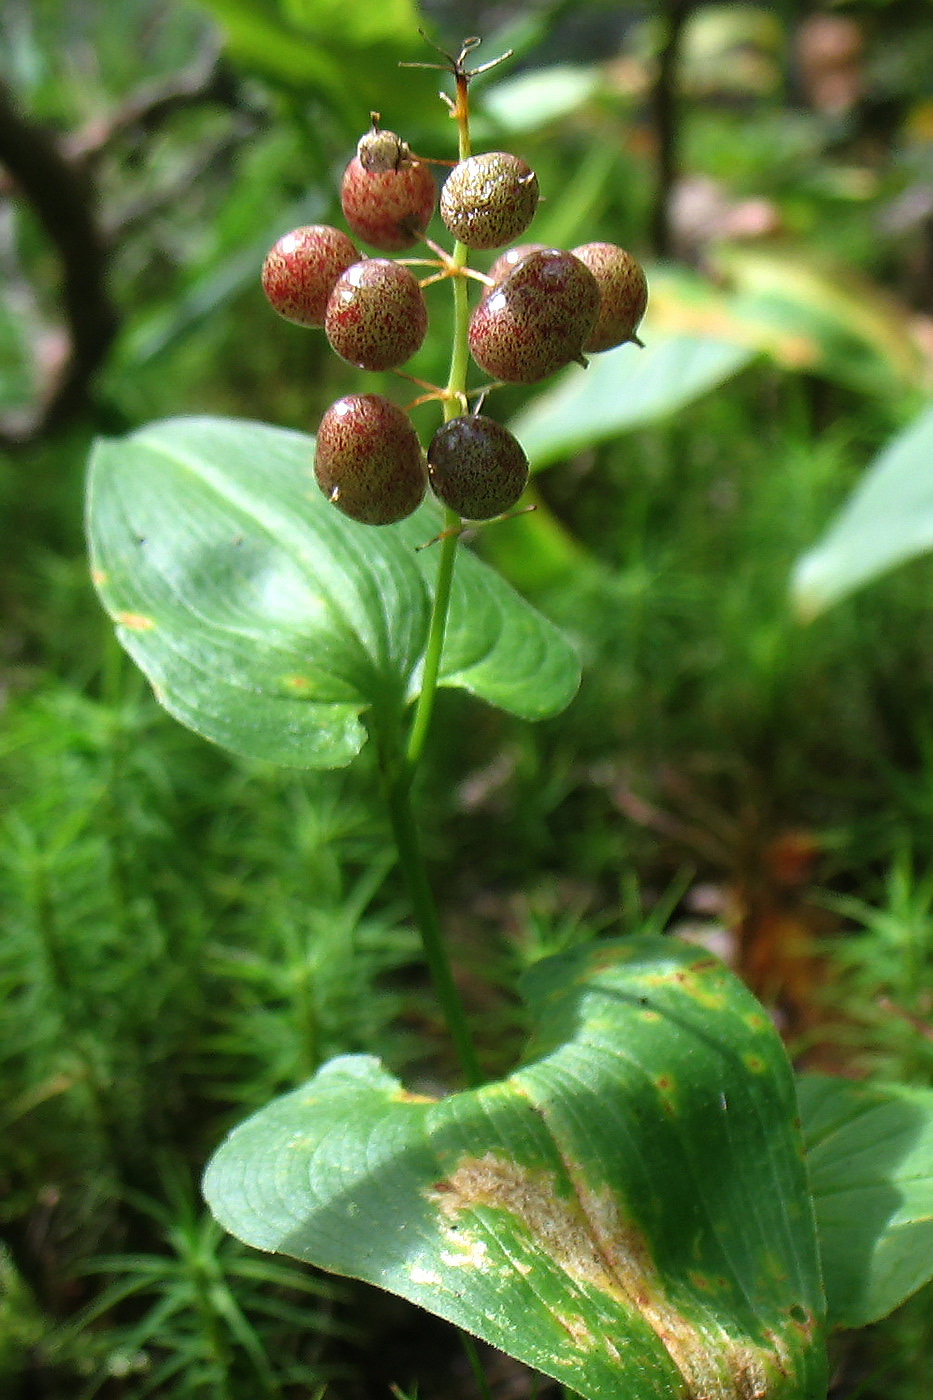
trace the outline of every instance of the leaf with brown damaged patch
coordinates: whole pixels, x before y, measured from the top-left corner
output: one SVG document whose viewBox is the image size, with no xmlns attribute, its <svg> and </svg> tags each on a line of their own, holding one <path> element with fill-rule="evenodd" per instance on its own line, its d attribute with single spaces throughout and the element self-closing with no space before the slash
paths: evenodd
<svg viewBox="0 0 933 1400">
<path fill-rule="evenodd" d="M 505 1080 L 435 1101 L 410 1094 L 370 1056 L 346 1056 L 329 1063 L 303 1088 L 274 1102 L 235 1131 L 214 1157 L 204 1182 L 208 1202 L 222 1224 L 252 1245 L 295 1255 L 327 1270 L 368 1280 L 428 1308 L 593 1400 L 809 1400 L 824 1397 L 823 1307 L 812 1211 L 805 1180 L 792 1077 L 778 1037 L 748 992 L 718 961 L 666 939 L 634 939 L 592 946 L 537 965 L 524 988 L 538 1029 L 523 1065 Z"/>
</svg>

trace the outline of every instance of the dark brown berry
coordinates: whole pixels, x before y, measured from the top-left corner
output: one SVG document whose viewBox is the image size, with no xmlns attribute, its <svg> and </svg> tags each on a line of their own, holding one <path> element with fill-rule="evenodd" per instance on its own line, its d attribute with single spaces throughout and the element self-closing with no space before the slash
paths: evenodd
<svg viewBox="0 0 933 1400">
<path fill-rule="evenodd" d="M 528 459 L 517 439 L 501 424 L 483 415 L 467 414 L 448 421 L 436 431 L 429 447 L 427 457 L 429 482 L 433 491 L 443 503 L 462 517 L 472 520 L 487 520 L 506 511 L 517 502 L 527 482 L 529 471 Z"/>
<path fill-rule="evenodd" d="M 492 152 L 463 159 L 451 172 L 442 188 L 439 207 L 442 219 L 451 234 L 461 242 L 474 249 L 492 249 L 509 243 L 528 227 L 536 210 L 539 194 L 537 176 L 523 160 L 509 153 Z"/>
<path fill-rule="evenodd" d="M 570 253 L 552 248 L 529 253 L 505 279 L 473 310 L 469 327 L 469 348 L 476 363 L 495 379 L 517 383 L 536 383 L 572 361 L 583 362 L 582 347 L 596 319 L 599 305 L 599 288 L 590 270 Z"/>
<path fill-rule="evenodd" d="M 329 501 L 350 518 L 364 524 L 379 525 L 395 523 L 412 513 L 423 499 L 426 483 L 420 445 L 413 426 L 404 411 L 379 394 L 349 395 L 332 404 L 324 414 L 317 435 L 314 469 L 316 481 Z"/>
<path fill-rule="evenodd" d="M 287 320 L 306 327 L 321 327 L 330 293 L 343 271 L 359 259 L 359 252 L 347 234 L 330 226 L 313 225 L 298 228 L 282 236 L 271 249 L 264 260 L 261 276 L 263 290 L 272 307 Z"/>
<path fill-rule="evenodd" d="M 367 170 L 357 154 L 346 167 L 341 186 L 341 203 L 344 215 L 353 234 L 382 251 L 397 251 L 413 246 L 423 234 L 431 218 L 436 200 L 436 191 L 433 177 L 427 166 L 415 160 L 382 170 Z"/>
<path fill-rule="evenodd" d="M 593 273 L 600 290 L 600 309 L 595 323 L 583 346 L 585 352 L 600 352 L 629 341 L 637 341 L 636 332 L 646 309 L 648 294 L 647 282 L 641 266 L 627 251 L 612 243 L 594 242 L 574 248 L 573 252 Z"/>
<path fill-rule="evenodd" d="M 370 371 L 392 369 L 404 363 L 423 343 L 428 323 L 426 302 L 419 284 L 407 267 L 387 259 L 375 258 L 356 262 L 340 276 L 334 286 L 326 308 L 324 326 L 328 341 L 337 354 L 349 363 Z"/>
</svg>

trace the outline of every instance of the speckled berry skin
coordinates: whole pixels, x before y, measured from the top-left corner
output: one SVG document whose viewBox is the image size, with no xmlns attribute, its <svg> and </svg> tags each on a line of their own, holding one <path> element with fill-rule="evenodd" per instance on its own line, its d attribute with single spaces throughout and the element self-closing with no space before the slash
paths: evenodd
<svg viewBox="0 0 933 1400">
<path fill-rule="evenodd" d="M 404 411 L 379 394 L 346 395 L 327 408 L 318 430 L 314 467 L 315 480 L 328 500 L 352 520 L 369 525 L 386 525 L 402 520 L 414 511 L 423 498 L 427 484 L 418 436 Z"/>
<path fill-rule="evenodd" d="M 387 370 L 401 365 L 421 346 L 427 330 L 428 320 L 426 303 L 420 285 L 407 267 L 383 258 L 361 260 L 347 268 L 335 283 L 326 308 L 324 326 L 327 339 L 336 353 L 350 364 L 371 371 Z"/>
<path fill-rule="evenodd" d="M 267 254 L 262 267 L 261 280 L 264 293 L 274 310 L 288 321 L 307 327 L 323 327 L 327 303 L 336 281 L 345 270 L 359 259 L 359 252 L 346 233 L 330 226 L 312 225 L 298 228 L 282 236 Z"/>
<path fill-rule="evenodd" d="M 526 163 L 510 153 L 491 152 L 466 158 L 453 169 L 442 187 L 439 207 L 442 220 L 450 233 L 458 240 L 473 249 L 481 250 L 501 247 L 521 235 L 531 222 L 537 206 L 539 194 L 537 177 Z"/>
<path fill-rule="evenodd" d="M 483 294 L 484 299 L 504 281 L 515 269 L 521 261 L 532 252 L 543 251 L 547 246 L 539 243 L 528 242 L 515 245 L 501 253 L 491 265 L 487 274 L 493 285 L 484 287 Z"/>
<path fill-rule="evenodd" d="M 595 323 L 583 346 L 584 352 L 597 353 L 636 339 L 636 332 L 646 309 L 648 294 L 647 282 L 641 266 L 629 253 L 617 245 L 603 242 L 594 242 L 576 247 L 571 251 L 592 271 L 600 290 L 600 310 Z"/>
<path fill-rule="evenodd" d="M 572 253 L 548 248 L 527 255 L 504 281 L 473 309 L 469 326 L 469 349 L 477 365 L 495 379 L 513 383 L 535 383 L 573 361 L 583 362 L 582 350 L 599 310 L 599 289 L 591 272 Z"/>
<path fill-rule="evenodd" d="M 411 247 L 417 243 L 429 224 L 436 201 L 436 188 L 430 169 L 421 162 L 412 161 L 384 170 L 367 171 L 357 154 L 346 167 L 341 186 L 341 206 L 351 232 L 366 243 L 383 251 L 394 252 Z"/>
<path fill-rule="evenodd" d="M 462 517 L 471 520 L 487 520 L 508 510 L 517 502 L 527 482 L 529 471 L 528 460 L 518 441 L 503 425 L 483 415 L 467 414 L 448 421 L 435 432 L 427 453 L 428 477 L 433 492 L 445 505 Z"/>
</svg>

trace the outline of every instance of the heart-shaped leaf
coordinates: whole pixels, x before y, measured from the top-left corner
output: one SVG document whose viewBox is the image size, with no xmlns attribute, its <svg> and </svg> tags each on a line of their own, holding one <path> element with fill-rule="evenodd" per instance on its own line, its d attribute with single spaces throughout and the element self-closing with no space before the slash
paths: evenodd
<svg viewBox="0 0 933 1400">
<path fill-rule="evenodd" d="M 845 1327 L 858 1327 L 882 1318 L 933 1277 L 933 1089 L 901 1085 L 855 1084 L 821 1075 L 802 1076 L 798 1092 L 817 1222 L 830 1323 Z"/>
<path fill-rule="evenodd" d="M 93 455 L 89 487 L 88 526 L 95 583 L 124 645 L 149 678 L 165 708 L 194 730 L 239 753 L 300 767 L 335 767 L 349 762 L 366 739 L 359 715 L 368 708 L 391 720 L 418 693 L 438 552 L 418 549 L 437 533 L 439 516 L 428 504 L 401 525 L 373 528 L 350 522 L 326 502 L 312 479 L 313 440 L 304 435 L 249 422 L 194 417 L 153 424 L 122 440 L 100 442 Z M 557 630 L 466 549 L 458 552 L 440 679 L 529 720 L 559 712 L 572 698 L 580 677 L 576 655 Z"/>
<path fill-rule="evenodd" d="M 233 1132 L 211 1161 L 205 1180 L 206 1198 L 221 1224 L 249 1244 L 297 1256 L 330 1271 L 367 1280 L 424 1306 L 595 1400 L 822 1400 L 826 1390 L 821 1328 L 823 1304 L 812 1215 L 796 1122 L 795 1087 L 779 1040 L 762 1008 L 724 967 L 706 954 L 663 939 L 628 939 L 572 952 L 535 966 L 524 987 L 538 1029 L 524 1066 L 502 1082 L 435 1101 L 410 1094 L 370 1056 L 347 1056 L 327 1064 L 305 1087 L 274 1102 Z"/>
</svg>

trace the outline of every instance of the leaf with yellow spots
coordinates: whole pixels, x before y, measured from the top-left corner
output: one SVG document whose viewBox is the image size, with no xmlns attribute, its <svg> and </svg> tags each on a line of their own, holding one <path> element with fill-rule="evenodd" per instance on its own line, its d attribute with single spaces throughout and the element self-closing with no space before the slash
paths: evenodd
<svg viewBox="0 0 933 1400">
<path fill-rule="evenodd" d="M 232 1133 L 209 1165 L 204 1187 L 211 1209 L 227 1229 L 257 1248 L 291 1254 L 338 1274 L 361 1278 L 420 1304 L 593 1400 L 821 1400 L 825 1393 L 823 1303 L 812 1209 L 797 1128 L 794 1083 L 780 1041 L 749 992 L 716 959 L 667 939 L 627 939 L 578 950 L 535 966 L 524 985 L 536 1030 L 523 1065 L 503 1081 L 434 1101 L 413 1098 L 370 1056 L 346 1056 L 328 1063 L 307 1085 L 269 1105 Z"/>
</svg>

